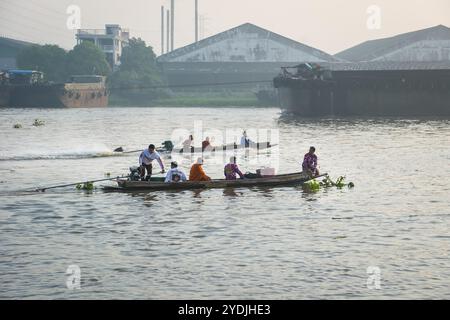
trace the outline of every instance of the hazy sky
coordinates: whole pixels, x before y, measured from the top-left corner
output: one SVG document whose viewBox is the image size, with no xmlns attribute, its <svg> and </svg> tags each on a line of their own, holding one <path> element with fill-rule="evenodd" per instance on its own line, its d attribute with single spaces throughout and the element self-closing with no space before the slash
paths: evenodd
<svg viewBox="0 0 450 320">
<path fill-rule="evenodd" d="M 401 33 L 442 24 L 450 27 L 450 0 L 282 0 L 199 0 L 199 12 L 202 18 L 201 36 L 206 37 L 248 22 L 333 54 L 366 40 L 386 37 Z M 69 5 L 78 5 L 81 10 L 81 28 L 103 28 L 106 23 L 116 23 L 130 29 L 132 36 L 140 37 L 154 47 L 156 54 L 160 53 L 160 21 L 161 5 L 170 6 L 170 0 L 6 0 L 0 0 L 0 35 L 41 43 L 55 43 L 70 49 L 75 43 L 75 31 L 68 30 L 66 23 L 68 16 L 66 12 Z M 180 47 L 194 42 L 194 0 L 175 0 L 176 5 L 175 34 L 175 47 Z M 372 4 L 380 7 L 381 21 L 379 29 L 369 29 L 366 24 L 369 17 L 367 10 Z"/>
</svg>

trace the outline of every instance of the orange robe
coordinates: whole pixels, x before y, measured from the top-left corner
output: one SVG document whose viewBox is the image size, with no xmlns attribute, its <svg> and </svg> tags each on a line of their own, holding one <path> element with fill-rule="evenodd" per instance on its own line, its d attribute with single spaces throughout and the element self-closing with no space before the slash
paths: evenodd
<svg viewBox="0 0 450 320">
<path fill-rule="evenodd" d="M 189 178 L 190 181 L 210 181 L 211 179 L 211 178 L 207 176 L 202 167 L 202 165 L 198 164 L 194 164 L 191 168 Z"/>
</svg>

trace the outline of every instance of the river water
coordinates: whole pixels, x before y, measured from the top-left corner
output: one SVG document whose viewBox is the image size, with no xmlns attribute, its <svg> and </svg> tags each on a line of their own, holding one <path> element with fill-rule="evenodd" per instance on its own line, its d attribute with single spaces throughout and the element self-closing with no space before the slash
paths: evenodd
<svg viewBox="0 0 450 320">
<path fill-rule="evenodd" d="M 356 119 L 302 120 L 280 115 L 278 108 L 110 108 L 106 109 L 55 110 L 39 109 L 0 109 L 0 298 L 19 299 L 314 299 L 450 298 L 450 178 L 450 121 L 431 119 Z M 199 126 L 206 132 L 214 133 L 217 141 L 230 130 L 248 129 L 257 140 L 264 140 L 264 129 L 270 129 L 269 140 L 279 140 L 280 146 L 268 151 L 236 152 L 242 171 L 251 171 L 262 166 L 275 166 L 279 173 L 298 172 L 300 163 L 310 144 L 316 146 L 321 172 L 327 172 L 334 178 L 344 175 L 355 184 L 355 188 L 325 189 L 313 193 L 294 187 L 139 193 L 105 193 L 101 187 L 111 182 L 99 183 L 93 192 L 80 191 L 70 187 L 40 193 L 23 191 L 45 186 L 104 178 L 108 172 L 113 176 L 127 174 L 128 168 L 137 163 L 138 154 L 115 156 L 110 152 L 121 145 L 128 150 L 142 149 L 151 142 L 157 144 L 174 136 L 176 130 L 198 130 Z M 205 171 L 213 177 L 220 178 L 229 153 L 205 157 Z M 177 156 L 177 160 L 186 172 L 193 160 Z M 35 127 L 31 125 L 36 118 L 46 121 L 44 126 Z M 23 129 L 13 129 L 14 123 L 22 123 Z M 67 268 L 81 272 L 70 275 Z M 172 160 L 165 158 L 166 166 Z"/>
</svg>

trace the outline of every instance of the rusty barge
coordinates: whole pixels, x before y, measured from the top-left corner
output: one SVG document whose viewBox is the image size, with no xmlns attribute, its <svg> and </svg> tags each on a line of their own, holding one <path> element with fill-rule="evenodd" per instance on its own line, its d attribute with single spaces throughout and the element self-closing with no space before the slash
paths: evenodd
<svg viewBox="0 0 450 320">
<path fill-rule="evenodd" d="M 19 108 L 82 108 L 107 107 L 109 98 L 109 93 L 106 87 L 105 77 L 101 76 L 72 76 L 69 82 L 65 83 L 51 83 L 43 81 L 43 76 L 42 72 L 30 70 L 11 70 L 6 72 L 7 78 L 0 86 L 0 106 Z"/>
<path fill-rule="evenodd" d="M 274 86 L 278 89 L 280 107 L 288 112 L 301 116 L 313 117 L 342 116 L 450 116 L 450 61 L 434 62 L 382 62 L 348 63 L 305 63 L 292 67 L 282 68 L 282 73 L 274 79 Z"/>
</svg>

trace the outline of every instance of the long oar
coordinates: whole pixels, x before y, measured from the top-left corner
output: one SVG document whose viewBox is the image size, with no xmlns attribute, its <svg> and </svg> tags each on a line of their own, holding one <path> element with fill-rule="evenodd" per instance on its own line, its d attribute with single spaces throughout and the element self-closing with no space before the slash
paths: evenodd
<svg viewBox="0 0 450 320">
<path fill-rule="evenodd" d="M 40 192 L 44 192 L 47 190 L 52 189 L 63 188 L 72 186 L 76 186 L 82 184 L 89 183 L 87 182 L 93 183 L 100 182 L 111 181 L 116 180 L 122 178 L 128 178 L 131 176 L 127 175 L 129 176 L 118 176 L 113 178 L 109 178 L 96 180 L 90 180 L 74 183 L 59 185 L 51 186 L 49 187 L 39 188 L 32 191 Z M 161 171 L 160 173 L 152 174 L 152 176 L 163 174 Z"/>
<path fill-rule="evenodd" d="M 115 180 L 121 178 L 126 178 L 129 176 L 122 176 L 124 177 L 119 177 L 103 179 L 95 180 L 91 180 L 80 182 L 53 186 L 35 189 L 34 191 L 39 192 L 44 192 L 47 190 L 51 189 L 62 188 L 66 187 L 75 186 L 86 183 L 90 182 L 92 183 L 99 182 L 110 181 Z"/>
</svg>

